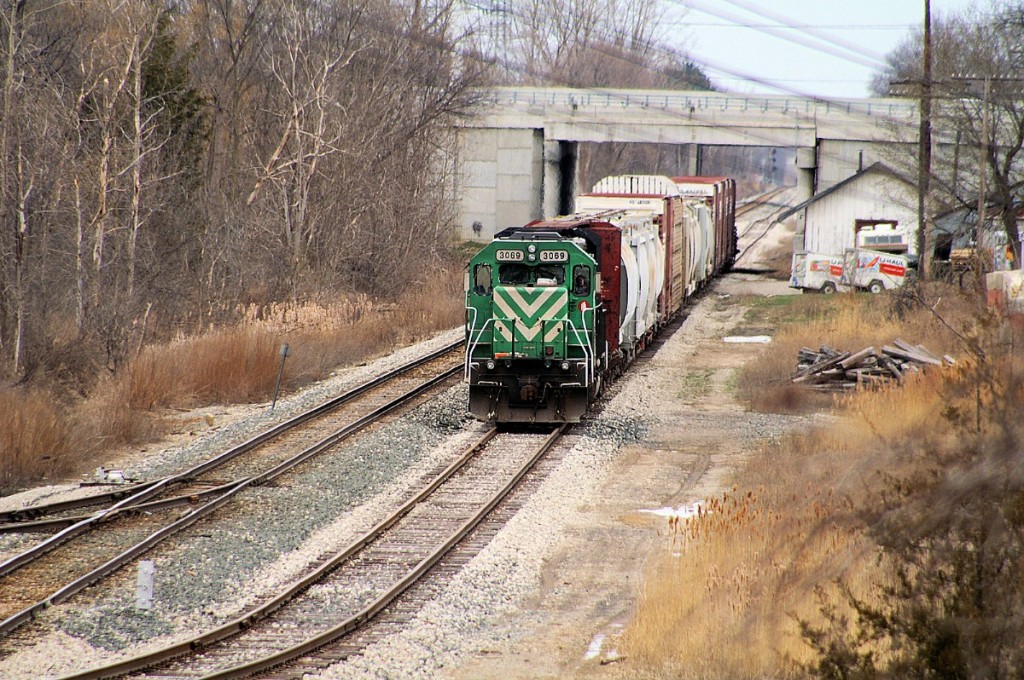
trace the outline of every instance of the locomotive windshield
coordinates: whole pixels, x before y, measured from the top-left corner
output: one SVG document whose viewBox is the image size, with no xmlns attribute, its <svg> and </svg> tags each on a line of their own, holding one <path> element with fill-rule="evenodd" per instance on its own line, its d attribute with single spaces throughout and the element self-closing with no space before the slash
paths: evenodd
<svg viewBox="0 0 1024 680">
<path fill-rule="evenodd" d="M 499 266 L 499 282 L 504 285 L 562 285 L 565 280 L 565 265 L 539 264 L 533 266 L 521 263 L 504 263 Z"/>
</svg>

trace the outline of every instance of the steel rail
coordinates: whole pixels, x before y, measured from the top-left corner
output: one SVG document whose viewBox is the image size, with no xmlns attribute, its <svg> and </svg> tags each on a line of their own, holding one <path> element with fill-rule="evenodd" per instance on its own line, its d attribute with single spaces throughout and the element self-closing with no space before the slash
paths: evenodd
<svg viewBox="0 0 1024 680">
<path fill-rule="evenodd" d="M 546 439 L 538 449 L 507 483 L 490 500 L 468 519 L 442 544 L 423 560 L 392 588 L 354 615 L 330 629 L 300 644 L 273 655 L 245 664 L 203 676 L 203 680 L 226 680 L 230 678 L 245 678 L 259 672 L 280 666 L 306 655 L 360 628 L 371 620 L 407 589 L 420 580 L 456 545 L 461 541 L 517 486 L 522 478 L 564 433 L 569 424 L 562 424 Z"/>
<path fill-rule="evenodd" d="M 358 539 L 269 601 L 237 618 L 210 631 L 153 652 L 102 667 L 67 676 L 61 680 L 94 680 L 116 677 L 150 668 L 173 659 L 191 654 L 200 654 L 208 647 L 243 633 L 319 581 L 344 562 L 375 541 L 465 465 L 499 431 L 494 426 L 464 451 L 461 456 L 414 496 Z M 254 673 L 285 664 L 352 632 L 370 621 L 402 593 L 419 580 L 501 502 L 563 433 L 568 426 L 564 424 L 551 433 L 518 472 L 472 516 L 391 588 L 358 612 L 323 633 L 274 655 L 239 666 L 219 671 L 203 677 L 210 678 L 246 677 Z"/>
<path fill-rule="evenodd" d="M 460 339 L 361 384 L 309 410 L 284 421 L 273 427 L 201 464 L 165 478 L 90 496 L 20 509 L 0 512 L 0 523 L 6 524 L 32 520 L 51 514 L 114 501 L 133 496 L 162 482 L 187 483 L 190 478 L 209 471 L 238 456 L 313 418 L 324 414 L 348 402 L 369 390 L 457 349 L 464 341 Z M 0 525 L 0 532 L 13 530 Z M 0 577 L 6 572 L 0 563 Z"/>
<path fill-rule="evenodd" d="M 28 522 L 47 515 L 120 500 L 133 494 L 155 482 L 147 483 L 133 483 L 129 485 L 120 485 L 117 490 L 95 494 L 90 496 L 6 511 L 0 511 L 0 523 L 7 524 Z"/>
<path fill-rule="evenodd" d="M 450 368 L 379 407 L 271 469 L 257 476 L 244 479 L 232 484 L 225 492 L 149 536 L 93 570 L 67 584 L 47 597 L 0 622 L 0 635 L 4 635 L 30 620 L 52 605 L 60 603 L 113 572 L 171 535 L 193 524 L 226 504 L 245 489 L 267 483 L 303 462 L 327 449 L 376 421 L 384 415 L 414 399 L 460 372 L 463 368 L 459 365 Z M 130 511 L 138 510 L 134 506 Z"/>
<path fill-rule="evenodd" d="M 125 508 L 122 514 L 130 514 L 160 510 L 179 505 L 192 504 L 220 494 L 225 490 L 243 480 L 236 480 L 231 482 L 216 485 L 207 489 L 173 497 L 154 501 L 149 501 Z M 89 518 L 92 515 L 79 515 L 75 516 L 0 524 L 0 534 L 11 533 L 26 533 L 70 526 Z"/>
<path fill-rule="evenodd" d="M 229 449 L 198 465 L 147 485 L 140 485 L 140 490 L 110 507 L 88 516 L 21 553 L 13 556 L 0 564 L 0 578 L 16 570 L 103 522 L 113 520 L 122 512 L 145 502 L 174 485 L 184 484 L 276 438 L 286 432 L 318 416 L 325 414 L 376 387 L 455 350 L 462 344 L 461 340 L 450 344 L 391 371 L 368 381 L 309 410 L 292 417 L 236 446 Z"/>
</svg>

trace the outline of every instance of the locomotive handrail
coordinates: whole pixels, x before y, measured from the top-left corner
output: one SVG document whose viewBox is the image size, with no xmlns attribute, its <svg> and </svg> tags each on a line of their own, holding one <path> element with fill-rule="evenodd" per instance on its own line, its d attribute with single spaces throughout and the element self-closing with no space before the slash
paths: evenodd
<svg viewBox="0 0 1024 680">
<path fill-rule="evenodd" d="M 469 377 L 470 364 L 473 352 L 479 343 L 481 338 L 493 319 L 488 319 L 481 328 L 472 342 L 467 342 L 466 358 L 464 368 L 464 376 L 468 381 Z M 473 307 L 467 306 L 466 309 L 472 311 L 473 317 L 470 323 L 469 335 L 471 339 L 476 327 L 476 317 L 478 313 L 477 309 Z"/>
<path fill-rule="evenodd" d="M 596 319 L 597 310 L 603 307 L 603 302 L 600 302 L 592 308 L 588 308 L 582 311 L 581 316 L 583 320 L 584 331 L 586 331 L 586 321 L 585 316 L 587 312 L 591 312 L 593 316 L 592 321 L 592 327 L 595 334 L 596 334 L 598 326 Z M 596 380 L 596 346 L 591 349 L 594 357 L 592 361 L 592 370 L 593 374 L 592 378 Z"/>
<path fill-rule="evenodd" d="M 593 380 L 594 365 L 593 350 L 589 343 L 589 339 L 586 340 L 582 339 L 579 331 L 571 319 L 567 318 L 566 320 L 584 352 L 585 358 L 587 361 L 587 384 L 583 386 L 588 388 Z M 585 319 L 584 326 L 585 328 Z"/>
</svg>

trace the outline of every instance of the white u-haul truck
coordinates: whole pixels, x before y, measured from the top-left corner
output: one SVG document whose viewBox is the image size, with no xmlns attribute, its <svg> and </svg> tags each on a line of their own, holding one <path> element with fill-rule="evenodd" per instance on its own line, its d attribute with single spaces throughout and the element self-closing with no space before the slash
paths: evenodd
<svg viewBox="0 0 1024 680">
<path fill-rule="evenodd" d="M 841 282 L 858 290 L 865 290 L 872 293 L 878 293 L 903 286 L 907 279 L 909 268 L 907 255 L 864 249 L 847 249 L 844 255 Z"/>
<path fill-rule="evenodd" d="M 790 287 L 797 288 L 807 291 L 829 294 L 840 292 L 860 290 L 876 293 L 903 286 L 906 281 L 910 267 L 907 255 L 862 249 L 848 249 L 843 256 L 800 251 L 793 254 Z"/>
</svg>

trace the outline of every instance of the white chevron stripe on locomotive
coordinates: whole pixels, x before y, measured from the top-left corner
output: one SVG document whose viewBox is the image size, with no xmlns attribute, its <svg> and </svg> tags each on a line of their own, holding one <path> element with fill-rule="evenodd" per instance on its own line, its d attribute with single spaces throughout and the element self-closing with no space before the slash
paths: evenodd
<svg viewBox="0 0 1024 680">
<path fill-rule="evenodd" d="M 541 330 L 543 317 L 537 318 L 539 313 L 556 297 L 560 298 L 547 310 L 551 316 L 565 314 L 566 296 L 564 289 L 556 288 L 542 289 L 538 295 L 532 302 L 528 302 L 516 288 L 504 288 L 497 291 L 494 299 L 496 308 L 508 318 L 518 319 L 521 323 L 514 328 L 525 341 L 533 341 Z M 545 335 L 545 341 L 552 341 L 561 329 L 561 325 L 555 325 Z M 511 340 L 511 333 L 505 324 L 501 323 L 499 333 L 507 340 Z M 496 328 L 500 325 L 496 321 Z"/>
<path fill-rule="evenodd" d="M 496 330 L 504 341 L 511 342 L 513 336 L 512 331 L 505 321 L 501 320 L 495 320 L 495 327 Z M 544 342 L 548 343 L 556 341 L 563 329 L 563 324 L 560 322 L 549 327 L 544 337 Z M 522 326 L 517 326 L 523 339 L 527 341 L 532 341 L 540 329 L 542 322 L 540 320 L 536 326 L 527 328 Z"/>
<path fill-rule="evenodd" d="M 546 288 L 540 289 L 540 293 L 533 302 L 527 302 L 517 288 L 500 288 L 500 295 L 496 296 L 495 302 L 501 310 L 512 316 L 520 315 L 531 318 L 535 317 L 540 310 L 547 304 L 551 297 L 564 294 L 564 289 L 558 288 Z M 509 302 L 515 304 L 516 308 L 509 307 Z M 508 300 L 504 299 L 503 295 L 508 296 Z"/>
<path fill-rule="evenodd" d="M 505 321 L 501 320 L 495 320 L 495 329 L 501 337 L 501 339 L 507 342 L 511 342 L 513 337 L 512 330 L 507 326 Z"/>
</svg>

